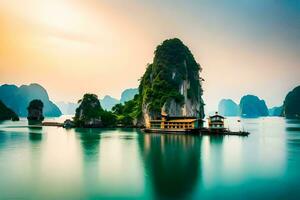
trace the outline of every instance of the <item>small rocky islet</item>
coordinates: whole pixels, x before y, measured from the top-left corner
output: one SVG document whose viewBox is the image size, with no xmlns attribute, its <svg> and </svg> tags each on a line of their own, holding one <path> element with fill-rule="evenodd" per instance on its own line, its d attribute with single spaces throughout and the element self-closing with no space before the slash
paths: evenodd
<svg viewBox="0 0 300 200">
<path fill-rule="evenodd" d="M 27 106 L 28 114 L 27 118 L 28 120 L 28 124 L 31 125 L 40 125 L 44 119 L 43 110 L 44 105 L 42 101 L 38 99 L 35 99 L 30 102 L 28 108 Z"/>
<path fill-rule="evenodd" d="M 99 101 L 97 96 L 93 94 L 85 94 L 83 98 L 77 102 L 81 104 L 79 106 L 76 110 L 76 113 L 74 118 L 74 122 L 76 126 L 81 127 L 100 127 L 102 126 L 101 115 L 102 109 Z"/>
</svg>

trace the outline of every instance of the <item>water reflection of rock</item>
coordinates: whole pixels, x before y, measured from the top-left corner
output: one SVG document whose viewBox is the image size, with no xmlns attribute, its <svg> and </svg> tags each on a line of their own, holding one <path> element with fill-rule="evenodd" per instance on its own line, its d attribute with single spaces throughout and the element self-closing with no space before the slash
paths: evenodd
<svg viewBox="0 0 300 200">
<path fill-rule="evenodd" d="M 285 171 L 286 170 L 288 172 L 289 178 L 288 191 L 288 195 L 293 197 L 295 199 L 300 199 L 299 188 L 300 172 L 299 174 L 300 158 L 300 120 L 292 119 L 294 120 L 289 119 L 285 121 L 285 125 L 286 129 L 285 136 L 286 147 L 287 157 L 286 159 L 288 160 Z"/>
<path fill-rule="evenodd" d="M 201 137 L 189 135 L 164 135 L 144 134 L 139 137 L 139 144 L 145 167 L 146 173 L 149 174 L 150 178 L 156 198 L 179 199 L 187 199 L 193 192 L 202 175 L 201 174 Z"/>
<path fill-rule="evenodd" d="M 42 139 L 42 133 L 34 133 L 30 132 L 29 135 L 29 137 L 30 141 L 35 142 L 40 142 Z"/>
<path fill-rule="evenodd" d="M 300 132 L 300 120 L 298 119 L 287 119 L 286 122 L 286 130 L 289 131 Z"/>
<path fill-rule="evenodd" d="M 82 157 L 83 161 L 82 162 L 83 166 L 82 170 L 83 184 L 85 193 L 93 196 L 97 198 L 99 188 L 95 187 L 95 186 L 99 185 L 99 146 L 101 137 L 100 136 L 100 130 L 98 129 L 75 129 L 75 131 L 80 140 L 81 147 L 82 151 Z"/>
<path fill-rule="evenodd" d="M 100 135 L 99 131 L 96 131 L 99 129 L 75 129 L 75 133 L 76 131 L 79 135 L 81 143 L 83 154 L 84 159 L 87 160 L 98 160 L 99 152 Z"/>
</svg>

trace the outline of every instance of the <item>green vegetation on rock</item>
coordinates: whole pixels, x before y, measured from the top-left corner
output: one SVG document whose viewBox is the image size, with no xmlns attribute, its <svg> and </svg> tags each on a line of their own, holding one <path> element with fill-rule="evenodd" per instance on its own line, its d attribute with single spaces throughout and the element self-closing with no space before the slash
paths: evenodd
<svg viewBox="0 0 300 200">
<path fill-rule="evenodd" d="M 97 96 L 98 95 L 92 94 L 85 94 L 83 98 L 77 102 L 80 104 L 76 111 L 74 119 L 74 122 L 77 127 L 108 127 L 115 126 L 116 124 L 116 116 L 111 112 L 103 110 L 103 109 Z"/>
<path fill-rule="evenodd" d="M 125 104 L 120 103 L 116 105 L 112 108 L 112 110 L 117 117 L 117 122 L 118 124 L 126 127 L 130 127 L 134 125 L 134 121 L 141 116 L 141 109 L 139 95 L 135 95 L 133 99 L 124 103 Z"/>
<path fill-rule="evenodd" d="M 0 100 L 0 120 L 9 120 L 18 121 L 19 119 L 19 118 L 16 113 L 9 108 Z"/>
</svg>

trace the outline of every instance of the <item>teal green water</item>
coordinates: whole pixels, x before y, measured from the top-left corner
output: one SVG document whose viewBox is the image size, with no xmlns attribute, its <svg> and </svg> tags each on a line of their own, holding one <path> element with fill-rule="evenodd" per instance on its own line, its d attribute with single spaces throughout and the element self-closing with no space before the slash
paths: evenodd
<svg viewBox="0 0 300 200">
<path fill-rule="evenodd" d="M 270 118 L 248 119 L 238 123 L 236 118 L 229 118 L 226 125 L 235 130 L 246 129 L 252 133 L 249 137 L 228 136 L 220 137 L 181 135 L 174 135 L 144 134 L 134 129 L 75 129 L 69 130 L 53 127 L 44 127 L 40 129 L 27 129 L 25 119 L 18 122 L 1 122 L 0 127 L 0 199 L 136 199 L 281 199 L 300 199 L 300 121 L 288 120 L 281 118 Z"/>
</svg>

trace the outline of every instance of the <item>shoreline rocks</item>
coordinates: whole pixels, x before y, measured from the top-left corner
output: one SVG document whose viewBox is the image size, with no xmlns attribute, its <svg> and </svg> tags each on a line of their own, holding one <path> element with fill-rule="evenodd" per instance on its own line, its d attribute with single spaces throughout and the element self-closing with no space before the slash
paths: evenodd
<svg viewBox="0 0 300 200">
<path fill-rule="evenodd" d="M 0 121 L 6 120 L 19 121 L 19 117 L 18 116 L 14 111 L 9 108 L 0 100 Z"/>
</svg>

